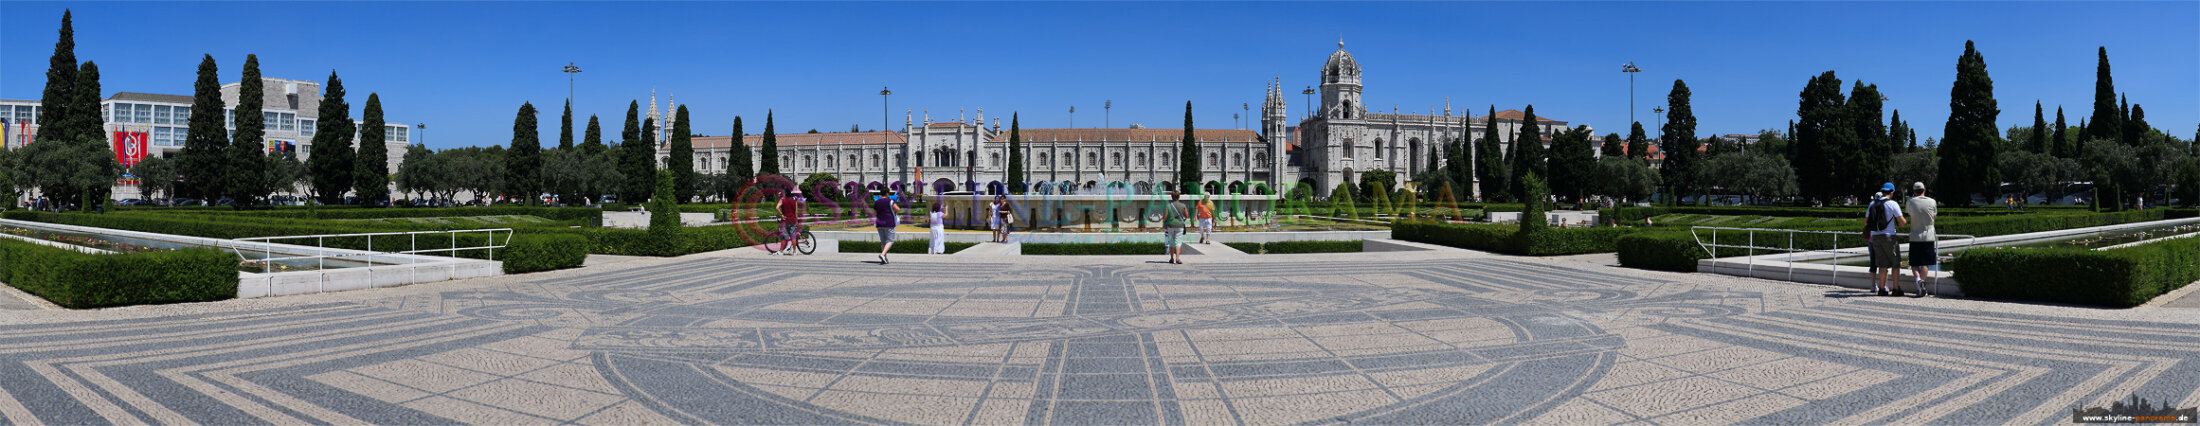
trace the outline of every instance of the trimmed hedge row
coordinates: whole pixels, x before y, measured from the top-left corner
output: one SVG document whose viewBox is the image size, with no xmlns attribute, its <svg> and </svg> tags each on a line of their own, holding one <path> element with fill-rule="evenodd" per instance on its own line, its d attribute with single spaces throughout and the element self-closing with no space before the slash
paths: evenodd
<svg viewBox="0 0 2200 426">
<path fill-rule="evenodd" d="M 898 240 L 888 253 L 903 254 L 924 254 L 928 252 L 930 240 L 921 239 L 919 240 Z M 840 240 L 838 247 L 842 253 L 874 253 L 878 251 L 881 243 L 874 241 Z M 977 243 L 951 241 L 943 244 L 947 254 L 951 254 L 976 245 Z"/>
<path fill-rule="evenodd" d="M 603 213 L 602 209 L 574 207 L 538 207 L 504 206 L 429 208 L 366 208 L 330 209 L 325 206 L 319 209 L 252 210 L 242 211 L 208 210 L 169 212 L 154 210 L 132 211 L 133 214 L 166 214 L 182 213 L 211 215 L 273 217 L 301 219 L 366 219 L 467 216 L 494 216 L 509 215 L 536 216 L 559 221 L 576 220 L 599 220 Z"/>
<path fill-rule="evenodd" d="M 0 281 L 68 308 L 90 308 L 107 306 L 193 302 L 235 298 L 238 281 L 238 261 L 234 255 L 210 249 L 197 249 L 131 254 L 90 254 L 9 239 L 0 239 Z"/>
<path fill-rule="evenodd" d="M 1546 228 L 1530 233 L 1520 233 L 1518 225 L 1456 224 L 1416 221 L 1400 221 L 1392 223 L 1392 236 L 1396 239 L 1508 254 L 1542 256 L 1611 252 L 1617 250 L 1615 243 L 1619 237 L 1641 231 L 1637 228 L 1615 227 L 1585 228 Z"/>
<path fill-rule="evenodd" d="M 1166 248 L 1161 244 L 1150 242 L 1116 242 L 1112 243 L 1021 243 L 1021 253 L 1027 255 L 1166 255 Z"/>
<path fill-rule="evenodd" d="M 1697 272 L 1697 262 L 1708 257 L 1688 232 L 1640 232 L 1620 237 L 1615 243 L 1618 260 L 1622 266 L 1637 268 L 1681 272 Z"/>
<path fill-rule="evenodd" d="M 1298 255 L 1298 253 L 1359 253 L 1362 248 L 1362 242 L 1266 242 L 1262 244 L 1255 242 L 1231 242 L 1225 246 L 1242 249 L 1244 253 L 1254 253 L 1254 255 Z M 1252 250 L 1246 250 L 1241 244 L 1252 246 Z"/>
<path fill-rule="evenodd" d="M 2200 239 L 2187 238 L 2109 250 L 1997 248 L 1967 251 L 1961 259 L 1965 266 L 1954 271 L 1962 291 L 1966 296 L 2120 307 L 2136 306 L 2200 279 Z"/>
<path fill-rule="evenodd" d="M 525 235 L 512 238 L 500 257 L 503 261 L 502 268 L 505 273 L 520 273 L 544 271 L 579 267 L 586 260 L 589 244 L 585 238 L 575 235 L 549 234 L 547 235 Z"/>
</svg>

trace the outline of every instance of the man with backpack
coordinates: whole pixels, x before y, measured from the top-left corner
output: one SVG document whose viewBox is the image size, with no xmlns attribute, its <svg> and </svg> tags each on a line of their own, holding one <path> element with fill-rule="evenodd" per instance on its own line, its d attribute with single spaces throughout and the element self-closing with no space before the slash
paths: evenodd
<svg viewBox="0 0 2200 426">
<path fill-rule="evenodd" d="M 1899 252 L 1895 239 L 1898 223 L 1903 224 L 1907 223 L 1900 206 L 1888 197 L 1897 189 L 1891 182 L 1886 182 L 1881 188 L 1867 208 L 1865 236 L 1868 242 L 1872 291 L 1881 296 L 1903 296 L 1898 284 L 1900 271 Z"/>
</svg>

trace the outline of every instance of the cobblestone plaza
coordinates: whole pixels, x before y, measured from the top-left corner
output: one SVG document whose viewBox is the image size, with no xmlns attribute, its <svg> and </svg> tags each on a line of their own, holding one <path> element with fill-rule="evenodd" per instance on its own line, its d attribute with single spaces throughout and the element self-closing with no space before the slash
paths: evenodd
<svg viewBox="0 0 2200 426">
<path fill-rule="evenodd" d="M 2200 341 L 2191 307 L 2108 310 L 1965 300 L 1864 297 L 1860 290 L 1610 267 L 1608 257 L 1516 258 L 1455 250 L 1327 255 L 1198 256 L 1182 267 L 1140 257 L 903 257 L 884 267 L 855 254 L 780 258 L 740 249 L 668 259 L 599 258 L 582 269 L 343 293 L 88 311 L 44 310 L 11 289 L 0 315 L 0 416 L 6 423 L 417 424 L 477 423 L 1056 424 L 1873 423 L 2043 424 L 2071 421 L 2071 410 L 2139 397 L 2178 407 L 2200 404 Z"/>
</svg>

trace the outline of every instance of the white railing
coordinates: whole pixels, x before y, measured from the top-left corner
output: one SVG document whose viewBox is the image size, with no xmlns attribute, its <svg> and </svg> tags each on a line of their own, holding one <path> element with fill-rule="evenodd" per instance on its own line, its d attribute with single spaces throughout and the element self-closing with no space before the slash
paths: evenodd
<svg viewBox="0 0 2200 426">
<path fill-rule="evenodd" d="M 1757 250 L 1791 253 L 1804 253 L 1805 259 L 1787 259 L 1786 263 L 1789 281 L 1793 281 L 1794 265 L 1809 259 L 1814 253 L 1823 252 L 1827 254 L 1826 260 L 1830 263 L 1841 257 L 1839 239 L 1842 235 L 1858 235 L 1863 231 L 1835 231 L 1693 226 L 1690 233 L 1700 248 L 1706 251 L 1707 258 L 1716 258 L 1716 248 L 1730 248 L 1751 250 L 1744 258 L 1747 272 L 1754 276 L 1754 262 Z M 1795 248 L 1796 234 L 1813 235 L 1825 235 L 1829 242 L 1827 249 Z M 1730 232 L 1739 231 L 1747 234 L 1748 242 L 1743 245 L 1719 244 L 1718 233 L 1723 230 Z M 1758 246 L 1757 233 L 1784 234 L 1784 246 Z M 1943 242 L 1949 239 L 1967 239 L 1965 244 L 1954 246 L 1967 248 L 1976 245 L 1977 237 L 1972 235 L 1944 234 L 1939 236 Z M 1833 282 L 1838 282 L 1839 265 L 1835 262 L 1832 266 Z M 1902 251 L 1907 249 L 1904 244 L 1897 244 L 1898 260 Z M 1704 239 L 1703 231 L 1709 231 L 1710 237 L 1709 242 Z M 1896 234 L 1906 239 L 1906 234 Z"/>
<path fill-rule="evenodd" d="M 370 266 L 366 270 L 371 282 L 376 258 L 415 255 L 430 253 L 448 253 L 447 257 L 455 257 L 458 252 L 468 250 L 485 250 L 488 260 L 494 261 L 494 249 L 507 247 L 513 235 L 513 230 L 509 228 L 490 229 L 367 233 L 241 238 L 232 248 L 244 262 L 254 261 L 244 255 L 252 249 L 241 243 L 257 242 L 263 257 L 256 260 L 263 262 L 263 273 L 271 273 L 277 261 L 302 260 L 314 260 L 317 271 L 325 273 L 328 259 L 364 262 Z M 293 252 L 299 249 L 276 250 L 277 241 L 308 240 L 313 240 L 314 248 L 309 255 L 277 257 L 272 254 L 277 251 Z M 374 237 L 405 236 L 407 250 L 399 251 L 376 251 Z M 365 249 L 337 249 L 343 252 L 333 252 L 325 244 L 329 238 L 361 238 L 365 239 Z M 433 238 L 448 236 L 449 245 L 444 248 L 420 249 L 419 242 L 424 235 Z M 481 245 L 460 247 L 457 240 L 458 235 L 480 233 L 486 237 Z M 416 278 L 419 259 L 405 259 L 407 264 L 414 265 L 410 271 Z M 504 237 L 500 243 L 497 236 L 500 232 Z"/>
</svg>

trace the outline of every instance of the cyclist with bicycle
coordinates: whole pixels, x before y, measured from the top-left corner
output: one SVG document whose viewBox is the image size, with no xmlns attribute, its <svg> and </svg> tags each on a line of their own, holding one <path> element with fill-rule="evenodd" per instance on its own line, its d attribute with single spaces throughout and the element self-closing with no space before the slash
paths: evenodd
<svg viewBox="0 0 2200 426">
<path fill-rule="evenodd" d="M 780 234 L 784 240 L 776 254 L 791 256 L 795 254 L 792 249 L 800 234 L 801 222 L 801 215 L 804 210 L 798 197 L 788 194 L 781 197 L 777 205 L 781 217 L 780 222 Z"/>
</svg>

